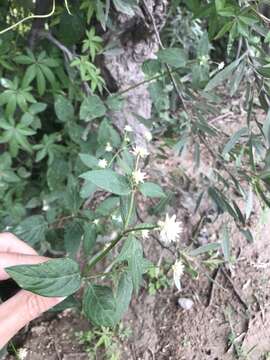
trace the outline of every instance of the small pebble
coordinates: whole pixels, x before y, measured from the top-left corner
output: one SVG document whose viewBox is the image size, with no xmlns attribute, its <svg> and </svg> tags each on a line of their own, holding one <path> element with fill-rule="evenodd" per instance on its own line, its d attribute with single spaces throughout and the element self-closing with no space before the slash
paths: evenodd
<svg viewBox="0 0 270 360">
<path fill-rule="evenodd" d="M 186 298 L 179 298 L 178 301 L 179 306 L 183 309 L 186 310 L 191 310 L 194 304 L 193 300 Z"/>
</svg>

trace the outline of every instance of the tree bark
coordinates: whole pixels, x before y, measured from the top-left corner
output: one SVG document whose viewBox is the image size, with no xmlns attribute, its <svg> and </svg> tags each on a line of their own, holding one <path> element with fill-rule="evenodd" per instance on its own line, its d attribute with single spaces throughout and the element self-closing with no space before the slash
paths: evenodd
<svg viewBox="0 0 270 360">
<path fill-rule="evenodd" d="M 28 45 L 30 49 L 34 49 L 38 41 L 40 34 L 44 29 L 46 18 L 38 18 L 33 20 L 32 26 L 29 35 L 28 41 Z M 35 11 L 35 15 L 45 15 L 49 13 L 51 11 L 53 3 L 52 0 L 36 0 Z"/>
<path fill-rule="evenodd" d="M 159 30 L 164 26 L 166 15 L 166 8 L 167 0 L 145 0 L 141 6 L 139 13 L 132 17 L 119 13 L 116 15 L 116 26 L 121 34 L 117 46 L 117 53 L 113 52 L 106 52 L 104 56 L 104 64 L 107 70 L 115 81 L 120 92 L 125 90 L 145 80 L 144 74 L 142 70 L 142 65 L 145 60 L 155 58 L 155 54 L 159 47 L 158 40 L 155 33 L 153 24 L 147 15 L 150 12 L 153 16 L 156 26 Z M 113 112 L 111 115 L 114 123 L 119 130 L 123 130 L 124 126 L 128 124 L 134 129 L 137 144 L 146 146 L 145 134 L 150 131 L 138 120 L 138 116 L 143 118 L 149 120 L 151 116 L 152 102 L 146 85 L 142 85 L 127 92 L 124 96 L 125 100 L 122 112 Z M 148 11 L 143 7 L 147 5 Z"/>
</svg>

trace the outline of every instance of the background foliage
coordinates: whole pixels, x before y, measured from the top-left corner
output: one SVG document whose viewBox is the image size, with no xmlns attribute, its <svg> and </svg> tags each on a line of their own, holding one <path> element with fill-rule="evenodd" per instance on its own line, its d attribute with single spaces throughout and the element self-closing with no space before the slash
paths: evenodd
<svg viewBox="0 0 270 360">
<path fill-rule="evenodd" d="M 170 195 L 158 185 L 149 181 L 138 183 L 133 175 L 146 160 L 130 151 L 135 144 L 135 134 L 118 130 L 110 117 L 111 111 L 122 109 L 124 97 L 117 93 L 110 93 L 99 66 L 99 56 L 112 44 L 104 43 L 104 34 L 115 31 L 115 13 L 133 16 L 142 2 L 135 0 L 85 1 L 70 1 L 68 9 L 63 2 L 57 2 L 55 12 L 46 18 L 45 27 L 39 32 L 33 46 L 33 25 L 38 19 L 23 22 L 0 36 L 0 229 L 12 231 L 41 253 L 78 259 L 78 253 L 86 264 L 83 271 L 83 283 L 86 289 L 82 307 L 86 316 L 96 325 L 114 326 L 127 308 L 133 292 L 138 293 L 143 276 L 152 265 L 144 258 L 136 216 L 137 194 L 160 200 L 157 212 L 159 217 L 165 216 L 165 206 L 170 200 Z M 160 47 L 155 59 L 148 60 L 142 65 L 153 104 L 152 118 L 147 122 L 154 141 L 158 139 L 181 155 L 186 148 L 193 149 L 195 166 L 199 167 L 201 150 L 206 148 L 213 160 L 213 168 L 202 178 L 203 190 L 198 199 L 197 208 L 203 196 L 208 196 L 220 214 L 227 211 L 249 242 L 253 240 L 248 221 L 253 208 L 253 196 L 257 196 L 263 206 L 269 206 L 270 202 L 268 191 L 270 178 L 269 161 L 270 132 L 269 89 L 270 68 L 268 18 L 263 1 L 196 0 L 186 1 L 174 0 L 169 4 L 167 22 L 161 34 Z M 49 272 L 58 274 L 57 287 L 52 286 L 49 277 L 37 287 L 24 281 L 23 276 L 30 271 L 37 275 L 45 269 L 10 269 L 10 274 L 22 287 L 51 296 L 59 294 L 59 288 L 70 294 L 80 287 L 80 269 L 71 259 L 48 264 Z M 209 115 L 215 114 L 220 99 L 218 87 L 228 82 L 228 96 L 233 97 L 240 88 L 245 94 L 244 106 L 247 113 L 246 124 L 231 137 L 208 122 Z M 7 0 L 0 3 L 0 26 L 3 30 L 32 13 L 35 5 L 32 1 Z M 104 284 L 94 282 L 90 271 L 121 239 L 123 243 L 113 261 L 109 272 L 104 275 Z M 225 230 L 223 249 L 225 261 L 229 261 L 229 240 Z M 188 255 L 193 256 L 218 248 L 221 244 L 211 244 L 212 247 L 194 250 Z M 263 123 L 256 118 L 255 111 L 260 107 L 267 113 Z M 245 203 L 245 210 L 240 210 L 234 194 Z M 140 229 L 153 229 L 157 224 L 141 224 Z M 68 283 L 63 283 L 62 273 L 69 274 Z M 67 305 L 74 304 L 74 298 L 68 298 Z M 94 199 L 95 206 L 89 207 L 89 199 Z M 212 143 L 218 143 L 218 151 L 213 150 Z M 179 246 L 178 256 L 186 251 Z"/>
</svg>

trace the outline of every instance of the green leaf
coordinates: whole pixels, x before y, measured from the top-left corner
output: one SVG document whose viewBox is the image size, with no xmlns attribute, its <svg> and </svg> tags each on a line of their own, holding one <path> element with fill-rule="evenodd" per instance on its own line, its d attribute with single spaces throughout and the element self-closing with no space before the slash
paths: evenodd
<svg viewBox="0 0 270 360">
<path fill-rule="evenodd" d="M 133 4 L 130 0 L 113 0 L 113 3 L 117 11 L 119 11 L 125 14 L 130 16 L 134 16 L 135 14 L 133 8 Z M 135 2 L 133 3 L 135 4 L 137 3 Z"/>
<path fill-rule="evenodd" d="M 119 206 L 119 201 L 120 203 L 119 197 L 113 196 L 111 196 L 109 197 L 100 203 L 96 209 L 96 214 L 99 216 L 108 216 L 112 214 L 114 210 L 116 210 Z"/>
<path fill-rule="evenodd" d="M 80 175 L 80 177 L 88 181 L 105 190 L 114 194 L 121 195 L 128 195 L 131 191 L 130 187 L 125 177 L 121 175 L 120 175 L 113 171 L 108 169 L 104 170 L 97 170 L 89 171 Z"/>
<path fill-rule="evenodd" d="M 68 296 L 76 292 L 80 287 L 81 281 L 79 265 L 71 259 L 65 258 L 67 259 L 53 259 L 41 264 L 35 265 L 21 265 L 5 268 L 6 271 L 10 276 L 21 288 L 39 295 L 47 297 L 61 297 Z"/>
<path fill-rule="evenodd" d="M 79 156 L 81 160 L 84 164 L 85 165 L 90 168 L 93 168 L 98 166 L 98 159 L 95 157 L 91 155 L 87 154 L 79 154 Z"/>
<path fill-rule="evenodd" d="M 217 243 L 212 243 L 204 245 L 201 246 L 194 250 L 191 250 L 189 253 L 190 256 L 194 256 L 195 257 L 202 254 L 209 253 L 211 251 L 215 251 L 219 249 L 221 245 L 222 244 L 215 242 Z"/>
<path fill-rule="evenodd" d="M 142 183 L 139 187 L 140 192 L 146 197 L 154 197 L 152 198 L 158 197 L 156 198 L 166 197 L 161 187 L 158 185 L 154 183 L 148 182 L 144 182 L 146 183 Z"/>
<path fill-rule="evenodd" d="M 118 133 L 109 123 L 105 118 L 101 123 L 98 132 L 98 142 L 99 144 L 104 146 L 108 142 L 109 142 L 115 147 L 119 146 L 121 142 L 121 139 Z"/>
<path fill-rule="evenodd" d="M 83 310 L 87 318 L 94 324 L 98 326 L 106 326 L 111 327 L 115 325 L 115 321 L 116 303 L 112 290 L 106 286 L 94 285 L 90 284 L 84 296 L 83 303 Z"/>
<path fill-rule="evenodd" d="M 80 119 L 85 121 L 88 122 L 96 118 L 104 116 L 106 112 L 106 108 L 104 104 L 100 98 L 96 95 L 92 95 L 94 96 L 87 97 L 82 103 L 80 109 Z"/>
<path fill-rule="evenodd" d="M 186 64 L 187 58 L 184 50 L 179 48 L 167 48 L 169 49 L 160 50 L 157 54 L 158 59 L 162 62 L 168 64 L 169 66 L 176 67 L 184 67 Z"/>
<path fill-rule="evenodd" d="M 229 78 L 229 77 L 232 73 L 238 66 L 242 60 L 242 57 L 240 57 L 229 65 L 224 69 L 216 74 L 208 83 L 205 88 L 204 91 L 208 92 L 212 90 L 219 85 Z"/>
<path fill-rule="evenodd" d="M 29 217 L 21 222 L 14 230 L 14 233 L 21 239 L 25 241 L 29 244 L 33 246 L 34 245 L 45 240 L 45 232 L 47 229 L 47 223 L 42 215 L 34 215 L 30 217 Z"/>
<path fill-rule="evenodd" d="M 143 251 L 141 243 L 133 236 L 129 236 L 125 242 L 119 255 L 116 260 L 117 262 L 128 261 L 128 268 L 130 272 L 135 292 L 138 293 L 140 285 L 142 280 L 142 276 L 146 270 L 146 260 L 143 256 Z"/>
<path fill-rule="evenodd" d="M 230 256 L 231 248 L 230 241 L 230 237 L 227 224 L 226 226 L 225 224 L 223 227 L 223 236 L 221 244 L 221 246 L 224 257 L 225 262 L 230 262 Z"/>
<path fill-rule="evenodd" d="M 63 122 L 71 121 L 74 117 L 74 110 L 73 106 L 69 100 L 63 96 L 61 95 L 60 95 L 56 97 L 56 98 L 54 106 L 55 106 L 55 112 L 57 116 L 58 119 Z"/>
<path fill-rule="evenodd" d="M 74 221 L 66 225 L 64 231 L 64 238 L 65 248 L 67 252 L 68 256 L 69 256 L 74 259 L 78 251 L 83 234 L 83 229 L 81 224 L 78 220 L 74 220 Z"/>
<path fill-rule="evenodd" d="M 84 226 L 83 246 L 84 251 L 86 256 L 89 256 L 92 252 L 96 243 L 97 234 L 96 233 L 96 226 L 95 224 L 87 223 Z"/>
<path fill-rule="evenodd" d="M 266 118 L 264 121 L 263 126 L 263 133 L 266 140 L 267 146 L 270 147 L 270 108 L 269 108 Z"/>
<path fill-rule="evenodd" d="M 124 272 L 121 276 L 118 286 L 115 298 L 116 298 L 116 302 L 115 321 L 116 323 L 120 321 L 122 317 L 127 310 L 131 300 L 132 295 L 133 287 L 132 279 L 130 273 L 126 272 Z"/>
<path fill-rule="evenodd" d="M 222 155 L 224 156 L 232 150 L 236 144 L 240 139 L 241 137 L 246 136 L 248 135 L 249 131 L 250 130 L 246 127 L 243 127 L 235 133 L 233 135 L 230 139 L 226 144 L 223 150 Z"/>
</svg>

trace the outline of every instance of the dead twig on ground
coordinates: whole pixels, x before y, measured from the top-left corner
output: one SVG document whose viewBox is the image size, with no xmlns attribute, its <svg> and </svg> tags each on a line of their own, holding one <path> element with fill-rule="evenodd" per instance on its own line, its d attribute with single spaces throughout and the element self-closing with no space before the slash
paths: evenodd
<svg viewBox="0 0 270 360">
<path fill-rule="evenodd" d="M 240 293 L 236 287 L 234 283 L 231 278 L 227 272 L 224 268 L 225 267 L 221 267 L 220 269 L 225 278 L 227 279 L 231 286 L 235 294 L 239 301 L 245 309 L 246 310 L 250 309 L 249 308 L 247 304 L 243 299 Z"/>
<path fill-rule="evenodd" d="M 210 284 L 210 288 L 208 298 L 206 307 L 207 307 L 211 306 L 213 301 L 215 289 L 215 285 L 217 281 L 218 276 L 220 271 L 220 265 L 218 268 L 214 270 L 212 277 L 212 280 Z"/>
</svg>

